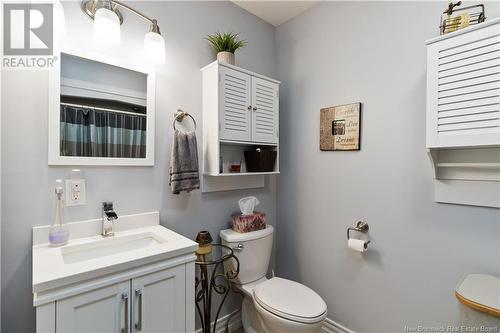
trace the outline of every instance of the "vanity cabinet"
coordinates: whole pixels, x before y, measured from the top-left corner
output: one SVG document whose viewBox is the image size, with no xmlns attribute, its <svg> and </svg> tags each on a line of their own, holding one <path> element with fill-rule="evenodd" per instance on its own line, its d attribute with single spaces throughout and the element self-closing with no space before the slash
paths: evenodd
<svg viewBox="0 0 500 333">
<path fill-rule="evenodd" d="M 130 291 L 130 282 L 122 282 L 80 294 L 55 302 L 56 308 L 56 314 L 55 318 L 56 324 L 56 331 L 65 332 L 127 332 L 125 329 L 125 321 L 129 312 L 128 302 Z"/>
<path fill-rule="evenodd" d="M 264 183 L 263 174 L 279 174 L 279 81 L 232 65 L 224 64 L 215 61 L 202 69 L 203 109 L 203 171 L 204 177 L 201 191 L 207 192 L 221 190 L 262 187 Z M 265 172 L 247 172 L 244 153 L 256 149 L 276 151 L 276 161 L 273 170 Z M 247 176 L 237 180 L 219 179 L 221 186 L 217 183 L 215 177 L 230 177 Z M 241 163 L 240 172 L 230 172 L 232 163 Z"/>
<path fill-rule="evenodd" d="M 47 242 L 51 225 L 33 227 L 32 272 L 33 305 L 36 310 L 36 333 L 112 332 L 116 333 L 155 332 L 181 333 L 195 331 L 195 266 L 197 243 L 161 225 L 158 211 L 129 215 L 121 215 L 118 223 L 113 226 L 114 236 L 105 238 L 100 234 L 103 222 L 101 218 L 66 223 L 71 237 L 67 245 L 52 248 Z"/>
<path fill-rule="evenodd" d="M 183 265 L 173 268 L 139 277 L 131 280 L 132 294 L 131 319 L 133 325 L 132 332 L 138 331 L 143 332 L 187 332 L 185 325 L 185 305 L 186 300 L 185 293 L 186 282 Z"/>
<path fill-rule="evenodd" d="M 178 266 L 138 277 L 130 280 L 72 296 L 55 302 L 56 310 L 56 332 L 121 332 L 125 333 L 134 332 L 186 332 L 185 325 L 185 266 Z"/>
</svg>

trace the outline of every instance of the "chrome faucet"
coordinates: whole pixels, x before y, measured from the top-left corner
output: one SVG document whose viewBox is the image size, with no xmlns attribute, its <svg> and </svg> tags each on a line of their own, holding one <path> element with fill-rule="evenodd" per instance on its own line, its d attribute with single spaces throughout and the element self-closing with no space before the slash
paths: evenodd
<svg viewBox="0 0 500 333">
<path fill-rule="evenodd" d="M 114 211 L 113 206 L 113 202 L 103 202 L 102 223 L 102 231 L 101 236 L 106 237 L 113 236 L 114 234 L 113 228 L 114 220 L 115 222 L 118 218 L 117 214 Z"/>
</svg>

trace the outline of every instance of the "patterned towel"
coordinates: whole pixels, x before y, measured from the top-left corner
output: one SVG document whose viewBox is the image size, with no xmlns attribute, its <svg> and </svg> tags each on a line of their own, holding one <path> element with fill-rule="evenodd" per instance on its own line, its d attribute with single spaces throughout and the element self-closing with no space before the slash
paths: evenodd
<svg viewBox="0 0 500 333">
<path fill-rule="evenodd" d="M 193 132 L 186 133 L 175 130 L 173 141 L 169 172 L 169 182 L 172 194 L 178 194 L 183 191 L 189 192 L 192 190 L 201 188 L 200 186 L 198 163 L 197 142 L 195 133 Z"/>
</svg>

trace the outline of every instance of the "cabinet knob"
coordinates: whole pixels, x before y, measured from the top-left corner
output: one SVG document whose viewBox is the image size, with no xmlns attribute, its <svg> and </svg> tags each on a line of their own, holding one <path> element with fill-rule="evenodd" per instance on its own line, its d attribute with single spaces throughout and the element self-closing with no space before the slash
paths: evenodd
<svg viewBox="0 0 500 333">
<path fill-rule="evenodd" d="M 250 104 L 247 109 L 250 111 L 252 108 L 252 106 Z"/>
<path fill-rule="evenodd" d="M 253 111 L 256 111 L 257 109 L 257 107 L 253 107 Z"/>
</svg>

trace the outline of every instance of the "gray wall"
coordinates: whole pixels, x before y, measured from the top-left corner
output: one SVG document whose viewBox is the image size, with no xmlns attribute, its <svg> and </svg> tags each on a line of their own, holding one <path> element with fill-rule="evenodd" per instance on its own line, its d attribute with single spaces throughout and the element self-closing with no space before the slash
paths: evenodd
<svg viewBox="0 0 500 333">
<path fill-rule="evenodd" d="M 161 211 L 161 224 L 193 239 L 199 230 L 207 229 L 216 237 L 219 230 L 226 227 L 231 213 L 237 210 L 237 198 L 248 195 L 257 195 L 262 203 L 259 209 L 267 212 L 271 223 L 276 221 L 275 181 L 268 179 L 263 189 L 204 194 L 197 191 L 191 194 L 170 195 L 168 185 L 168 168 L 172 130 L 171 126 L 173 113 L 179 106 L 191 112 L 200 124 L 197 133 L 201 144 L 201 67 L 215 59 L 204 38 L 207 33 L 230 30 L 241 32 L 250 44 L 237 55 L 237 63 L 243 67 L 270 76 L 276 76 L 275 62 L 274 28 L 229 2 L 143 2 L 132 4 L 138 9 L 157 18 L 166 40 L 167 48 L 167 64 L 159 69 L 157 78 L 156 121 L 156 163 L 154 167 L 82 167 L 83 174 L 87 181 L 87 206 L 66 208 L 66 221 L 100 217 L 100 203 L 104 200 L 113 200 L 120 215 L 156 210 Z M 70 167 L 47 167 L 47 112 L 48 76 L 45 71 L 3 71 L 3 74 L 2 97 L 1 141 L 2 145 L 2 287 L 2 332 L 33 332 L 35 321 L 31 290 L 31 226 L 53 223 L 54 215 L 53 187 L 55 179 L 69 176 Z M 142 61 L 142 40 L 149 27 L 136 17 L 126 13 L 122 33 L 122 46 L 116 55 Z M 79 2 L 64 3 L 68 36 L 81 47 L 92 49 L 92 24 L 79 9 Z"/>
<path fill-rule="evenodd" d="M 279 274 L 307 284 L 324 297 L 328 305 L 329 317 L 358 332 L 401 332 L 405 326 L 454 324 L 458 316 L 458 306 L 453 294 L 455 286 L 463 275 L 472 272 L 500 274 L 500 210 L 494 209 L 438 204 L 433 201 L 433 178 L 425 147 L 426 51 L 424 41 L 437 35 L 438 17 L 447 3 L 423 2 L 328 2 L 322 3 L 277 29 L 276 37 L 279 79 L 283 81 L 281 92 L 281 173 L 278 186 L 279 231 L 277 235 L 277 265 Z M 362 137 L 361 152 L 319 152 L 319 108 L 352 102 L 363 102 Z M 363 256 L 346 249 L 346 228 L 363 217 L 369 224 L 373 247 Z M 499 2 L 488 2 L 487 17 L 492 18 L 500 15 Z"/>
<path fill-rule="evenodd" d="M 90 82 L 97 84 L 135 91 L 145 94 L 147 90 L 147 75 L 143 73 L 87 59 L 73 56 L 64 53 L 61 57 L 61 78 Z"/>
</svg>

